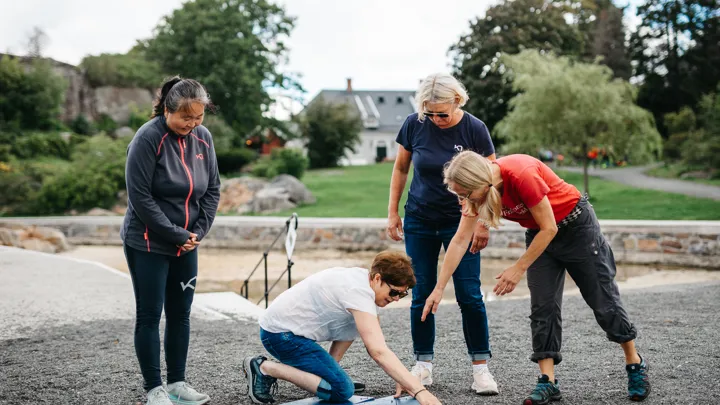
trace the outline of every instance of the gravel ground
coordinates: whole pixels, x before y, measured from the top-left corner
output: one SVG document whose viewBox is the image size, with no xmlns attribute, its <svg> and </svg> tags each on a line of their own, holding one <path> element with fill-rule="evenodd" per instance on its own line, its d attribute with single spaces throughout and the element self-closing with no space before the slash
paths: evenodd
<svg viewBox="0 0 720 405">
<path fill-rule="evenodd" d="M 134 353 L 131 319 L 94 321 L 35 330 L 30 337 L 0 340 L 0 404 L 134 404 L 144 399 L 140 373 Z M 629 291 L 623 295 L 627 310 L 641 333 L 636 344 L 650 363 L 653 391 L 646 404 L 688 404 L 720 402 L 720 282 L 701 285 L 676 285 Z M 454 305 L 442 305 L 438 315 L 438 336 L 433 391 L 446 404 L 519 404 L 532 388 L 538 371 L 527 358 L 530 353 L 529 301 L 521 300 L 488 302 L 494 356 L 490 366 L 502 392 L 496 397 L 478 397 L 470 390 L 471 370 L 466 356 L 458 308 Z M 607 340 L 579 296 L 565 299 L 564 310 L 565 328 L 564 361 L 557 369 L 565 404 L 615 404 L 630 403 L 625 398 L 626 380 L 621 349 Z M 194 319 L 187 377 L 191 384 L 210 395 L 214 405 L 249 404 L 240 362 L 246 355 L 262 353 L 256 324 L 251 323 Z M 364 395 L 380 397 L 393 394 L 394 384 L 374 363 L 359 344 L 351 347 L 342 363 L 353 377 L 368 384 Z M 407 366 L 411 364 L 411 346 L 407 308 L 386 310 L 380 318 L 389 344 Z M 277 402 L 283 403 L 307 397 L 304 393 L 286 383 L 281 383 Z"/>
</svg>

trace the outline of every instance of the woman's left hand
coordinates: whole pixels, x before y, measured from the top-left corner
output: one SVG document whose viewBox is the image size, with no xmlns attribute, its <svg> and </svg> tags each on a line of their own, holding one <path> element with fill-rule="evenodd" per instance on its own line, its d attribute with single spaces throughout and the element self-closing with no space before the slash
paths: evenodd
<svg viewBox="0 0 720 405">
<path fill-rule="evenodd" d="M 435 314 L 442 299 L 444 291 L 444 289 L 439 289 L 436 287 L 427 299 L 422 313 L 421 320 L 424 322 L 428 314 L 431 312 Z"/>
<path fill-rule="evenodd" d="M 500 296 L 511 293 L 519 282 L 523 275 L 525 271 L 521 266 L 516 263 L 506 269 L 495 278 L 499 280 L 493 290 L 495 294 Z"/>
</svg>

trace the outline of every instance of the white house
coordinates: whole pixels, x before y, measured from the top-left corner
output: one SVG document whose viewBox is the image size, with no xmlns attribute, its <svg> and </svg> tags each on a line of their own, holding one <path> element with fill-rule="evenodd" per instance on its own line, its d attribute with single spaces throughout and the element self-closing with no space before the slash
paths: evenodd
<svg viewBox="0 0 720 405">
<path fill-rule="evenodd" d="M 352 110 L 356 112 L 362 120 L 364 127 L 360 135 L 360 142 L 356 147 L 356 152 L 347 156 L 340 164 L 361 165 L 370 164 L 381 161 L 387 158 L 392 159 L 396 156 L 398 145 L 395 141 L 398 132 L 408 115 L 417 111 L 414 98 L 415 90 L 355 90 L 352 86 L 352 79 L 348 77 L 346 90 L 322 90 L 309 104 L 320 97 L 327 103 L 344 103 L 350 105 Z"/>
</svg>

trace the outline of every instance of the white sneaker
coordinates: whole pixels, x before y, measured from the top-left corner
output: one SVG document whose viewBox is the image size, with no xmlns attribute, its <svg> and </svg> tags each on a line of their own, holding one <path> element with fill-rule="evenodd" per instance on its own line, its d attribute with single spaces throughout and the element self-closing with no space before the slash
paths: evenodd
<svg viewBox="0 0 720 405">
<path fill-rule="evenodd" d="M 488 368 L 482 368 L 481 370 L 473 372 L 473 380 L 472 389 L 476 391 L 477 394 L 484 395 L 496 395 L 499 393 L 497 385 L 495 381 Z"/>
<path fill-rule="evenodd" d="M 149 391 L 147 395 L 148 399 L 147 400 L 146 405 L 173 405 L 169 398 L 167 393 L 161 385 Z"/>
<path fill-rule="evenodd" d="M 411 374 L 420 380 L 421 384 L 424 386 L 429 386 L 433 383 L 432 376 L 432 369 L 429 368 L 421 364 L 417 363 L 411 368 Z"/>
<path fill-rule="evenodd" d="M 209 395 L 200 393 L 184 382 L 179 382 L 168 385 L 168 391 L 167 389 L 168 396 L 171 402 L 176 405 L 201 405 L 210 401 Z"/>
</svg>

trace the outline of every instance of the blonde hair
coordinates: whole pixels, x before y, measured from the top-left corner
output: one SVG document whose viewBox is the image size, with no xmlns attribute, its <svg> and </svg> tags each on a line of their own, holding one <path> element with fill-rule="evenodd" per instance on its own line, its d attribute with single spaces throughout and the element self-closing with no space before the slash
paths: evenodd
<svg viewBox="0 0 720 405">
<path fill-rule="evenodd" d="M 469 192 L 477 190 L 487 190 L 486 198 L 482 204 L 479 204 L 466 200 L 463 209 L 464 215 L 479 215 L 479 219 L 486 221 L 487 225 L 495 228 L 499 228 L 502 211 L 502 199 L 500 193 L 492 183 L 492 163 L 486 158 L 472 151 L 464 151 L 457 154 L 446 166 L 444 170 L 444 183 L 448 185 L 451 181 Z"/>
<path fill-rule="evenodd" d="M 456 78 L 449 74 L 445 73 L 436 73 L 428 76 L 420 83 L 415 96 L 419 122 L 425 119 L 424 111 L 426 104 L 448 104 L 455 103 L 462 107 L 466 104 L 469 98 L 465 88 Z"/>
</svg>

